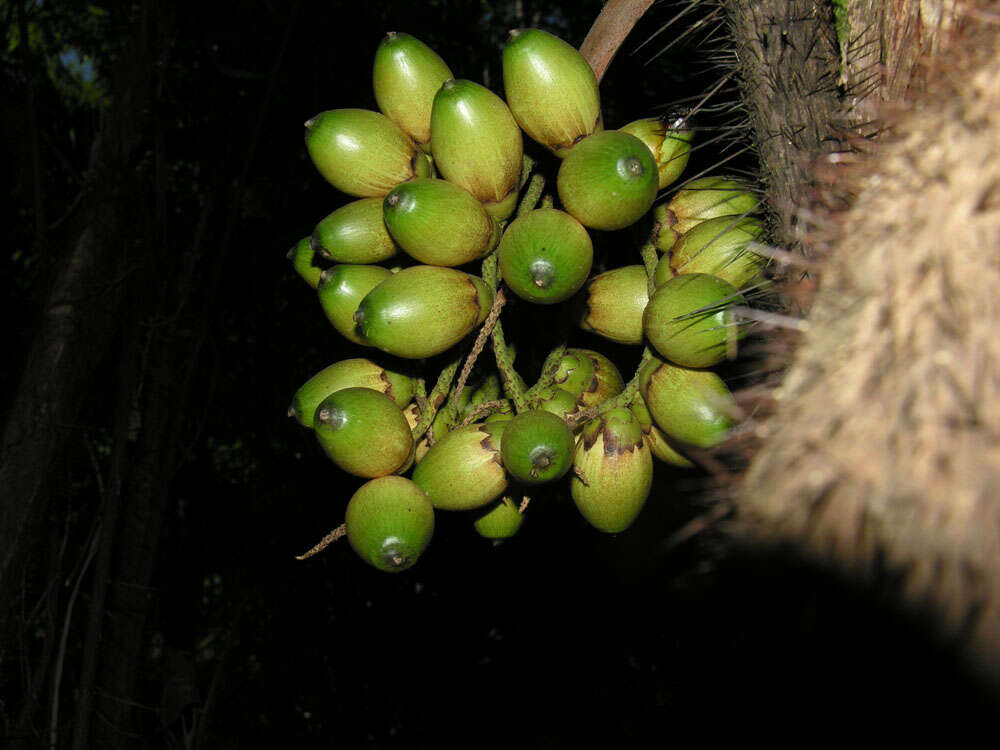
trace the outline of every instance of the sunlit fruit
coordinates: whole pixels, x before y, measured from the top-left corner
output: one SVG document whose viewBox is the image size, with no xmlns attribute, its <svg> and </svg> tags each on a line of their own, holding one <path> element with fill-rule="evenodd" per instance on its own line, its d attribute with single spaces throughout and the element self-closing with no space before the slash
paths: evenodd
<svg viewBox="0 0 1000 750">
<path fill-rule="evenodd" d="M 369 388 L 353 387 L 336 391 L 319 403 L 314 416 L 314 431 L 321 446 L 331 460 L 347 473 L 369 478 L 390 475 L 405 469 L 412 457 L 413 441 L 411 430 L 402 411 L 387 395 Z"/>
<path fill-rule="evenodd" d="M 740 289 L 761 278 L 761 272 L 766 263 L 766 259 L 749 249 L 747 245 L 762 236 L 765 227 L 760 220 L 752 217 L 724 216 L 702 222 L 685 233 L 663 257 L 657 267 L 654 279 L 657 286 L 676 275 L 695 273 L 707 273 L 722 279 Z"/>
<path fill-rule="evenodd" d="M 644 266 L 630 265 L 611 270 L 591 278 L 586 285 L 579 322 L 581 328 L 621 344 L 641 344 L 643 339 L 642 318 L 648 299 L 648 280 Z"/>
<path fill-rule="evenodd" d="M 364 387 L 376 390 L 390 397 L 396 405 L 402 408 L 410 402 L 414 393 L 413 381 L 409 376 L 386 369 L 368 359 L 360 358 L 353 358 L 336 362 L 321 370 L 304 383 L 294 394 L 288 413 L 304 426 L 312 428 L 316 409 L 320 402 L 331 394 L 348 387 Z"/>
<path fill-rule="evenodd" d="M 709 176 L 688 182 L 669 202 L 656 206 L 652 212 L 656 227 L 654 231 L 655 243 L 661 252 L 669 250 L 679 237 L 703 221 L 722 216 L 746 215 L 756 210 L 762 200 L 744 181 L 734 177 L 720 176 Z"/>
<path fill-rule="evenodd" d="M 662 431 L 655 425 L 644 400 L 640 397 L 633 401 L 630 408 L 638 420 L 643 433 L 646 444 L 654 458 L 675 466 L 686 468 L 693 467 L 693 463 L 679 452 L 669 441 Z"/>
<path fill-rule="evenodd" d="M 433 507 L 423 491 L 409 479 L 396 476 L 387 476 L 370 480 L 359 488 L 348 503 L 345 514 L 345 523 L 348 541 L 355 553 L 372 566 L 384 572 L 400 572 L 414 565 L 429 544 L 434 530 L 434 514 Z"/>
<path fill-rule="evenodd" d="M 354 319 L 354 315 L 365 296 L 382 282 L 393 275 L 389 270 L 379 266 L 369 265 L 353 265 L 346 264 L 334 266 L 323 272 L 317 291 L 319 296 L 320 303 L 327 318 L 337 331 L 353 343 L 364 345 L 370 345 L 359 333 Z"/>
<path fill-rule="evenodd" d="M 389 259 L 398 253 L 399 249 L 387 231 L 382 214 L 382 200 L 378 198 L 363 198 L 345 205 L 331 213 L 317 224 L 311 238 L 312 247 L 324 257 L 338 263 L 355 264 L 367 264 L 380 262 Z"/>
<path fill-rule="evenodd" d="M 682 368 L 653 358 L 640 372 L 640 392 L 656 425 L 669 437 L 702 448 L 711 448 L 726 438 L 740 413 L 734 398 L 728 388 L 718 375 L 711 371 Z"/>
<path fill-rule="evenodd" d="M 547 411 L 533 410 L 518 415 L 506 425 L 501 448 L 504 466 L 513 477 L 524 483 L 537 484 L 552 482 L 564 476 L 572 465 L 574 442 L 572 431 L 562 419 Z"/>
<path fill-rule="evenodd" d="M 413 481 L 425 491 L 435 508 L 452 510 L 466 510 L 480 507 L 497 498 L 507 488 L 507 475 L 499 456 L 507 422 L 469 425 L 450 431 L 431 447 L 413 470 Z"/>
</svg>

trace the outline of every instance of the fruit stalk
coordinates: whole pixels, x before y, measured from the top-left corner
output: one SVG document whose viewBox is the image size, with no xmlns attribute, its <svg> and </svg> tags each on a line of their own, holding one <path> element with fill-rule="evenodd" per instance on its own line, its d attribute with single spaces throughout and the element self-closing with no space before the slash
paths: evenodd
<svg viewBox="0 0 1000 750">
<path fill-rule="evenodd" d="M 519 217 L 529 212 L 535 208 L 545 187 L 545 179 L 542 174 L 538 173 L 531 176 L 530 181 L 517 209 L 516 214 Z"/>
<path fill-rule="evenodd" d="M 505 295 L 501 291 L 494 293 L 494 300 L 489 314 L 479 332 L 472 348 L 465 361 L 456 386 L 451 395 L 448 405 L 448 415 L 450 423 L 454 424 L 459 421 L 459 401 L 469 376 L 475 364 L 485 345 L 487 339 L 498 321 L 500 313 L 505 302 Z"/>
<path fill-rule="evenodd" d="M 647 275 L 648 292 L 650 297 L 654 294 L 656 286 L 655 283 L 655 275 L 657 266 L 659 262 L 659 256 L 652 241 L 647 241 L 640 250 L 640 252 Z"/>
<path fill-rule="evenodd" d="M 430 395 L 421 403 L 418 397 L 418 403 L 420 407 L 420 417 L 412 431 L 413 436 L 415 441 L 427 433 L 433 422 L 439 406 L 444 402 L 449 392 L 451 384 L 460 363 L 460 358 L 456 358 L 442 370 Z M 422 380 L 418 389 L 423 390 Z"/>
</svg>

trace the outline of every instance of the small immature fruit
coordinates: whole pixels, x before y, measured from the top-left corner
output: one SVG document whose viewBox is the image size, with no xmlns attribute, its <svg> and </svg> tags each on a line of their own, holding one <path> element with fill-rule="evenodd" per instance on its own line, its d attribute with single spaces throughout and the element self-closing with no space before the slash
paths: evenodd
<svg viewBox="0 0 1000 750">
<path fill-rule="evenodd" d="M 679 237 L 701 222 L 722 216 L 744 215 L 755 211 L 760 204 L 760 199 L 746 183 L 737 178 L 721 176 L 710 176 L 688 182 L 668 203 L 654 207 L 653 215 L 656 225 L 656 245 L 661 252 L 667 252 Z"/>
<path fill-rule="evenodd" d="M 677 451 L 669 442 L 664 434 L 654 423 L 643 398 L 637 398 L 629 407 L 638 420 L 644 436 L 645 442 L 653 457 L 672 465 L 684 468 L 690 468 L 694 466 L 692 462 Z"/>
<path fill-rule="evenodd" d="M 574 456 L 574 474 L 571 478 L 570 489 L 574 502 L 586 520 L 598 530 L 608 533 L 618 533 L 628 528 L 639 514 L 649 495 L 653 474 L 652 458 L 636 416 L 627 408 L 619 407 L 588 423 L 581 434 Z"/>
<path fill-rule="evenodd" d="M 314 429 L 318 440 L 330 459 L 346 472 L 359 476 L 370 478 L 390 475 L 406 469 L 412 457 L 413 441 L 411 431 L 402 410 L 386 395 L 370 388 L 353 387 L 339 390 L 324 399 L 315 410 Z"/>
<path fill-rule="evenodd" d="M 598 387 L 595 382 L 595 367 L 592 361 L 583 350 L 567 350 L 560 360 L 553 380 L 553 384 L 568 392 L 579 400 L 585 390 Z"/>
<path fill-rule="evenodd" d="M 515 417 L 513 406 L 509 399 L 503 399 L 503 405 L 485 419 L 486 423 L 501 422 L 509 422 Z"/>
<path fill-rule="evenodd" d="M 426 151 L 430 151 L 430 123 L 433 98 L 443 83 L 453 77 L 451 70 L 438 54 L 421 41 L 406 33 L 389 32 L 379 45 L 375 55 L 373 70 L 373 87 L 376 101 L 380 110 L 396 123 Z"/>
<path fill-rule="evenodd" d="M 396 405 L 402 408 L 413 398 L 414 389 L 413 380 L 408 376 L 388 370 L 367 359 L 361 358 L 354 358 L 335 362 L 314 375 L 295 392 L 289 411 L 289 416 L 294 416 L 299 423 L 308 428 L 312 428 L 316 408 L 326 397 L 339 390 L 351 387 L 364 387 L 379 391 L 390 397 Z"/>
<path fill-rule="evenodd" d="M 619 130 L 632 134 L 645 143 L 653 155 L 658 167 L 659 183 L 657 187 L 661 190 L 671 184 L 680 176 L 687 164 L 689 158 L 694 131 L 686 128 L 683 118 L 669 117 L 651 117 L 634 121 L 624 126 Z"/>
<path fill-rule="evenodd" d="M 526 213 L 513 221 L 503 235 L 498 250 L 499 270 L 504 281 L 521 299 L 540 304 L 553 304 L 566 300 L 579 290 L 589 275 L 593 258 L 593 247 L 589 234 L 579 222 L 567 213 L 551 208 L 541 208 Z"/>
<path fill-rule="evenodd" d="M 744 327 L 736 321 L 731 307 L 743 303 L 743 298 L 731 284 L 709 274 L 686 274 L 670 279 L 658 288 L 651 298 L 644 313 L 643 324 L 645 336 L 661 355 L 675 364 L 687 367 L 710 367 L 724 360 L 730 352 L 735 353 L 737 340 L 746 333 Z"/>
<path fill-rule="evenodd" d="M 465 510 L 482 507 L 498 497 L 507 488 L 507 477 L 499 455 L 507 422 L 469 425 L 452 430 L 431 447 L 414 469 L 413 480 L 427 495 L 436 509 Z"/>
<path fill-rule="evenodd" d="M 655 199 L 658 187 L 658 171 L 650 150 L 636 137 L 619 131 L 602 131 L 587 137 L 571 149 L 560 166 L 557 177 L 558 193 L 565 209 L 586 227 L 602 230 L 616 230 L 632 225 L 649 210 Z"/>
<path fill-rule="evenodd" d="M 318 288 L 318 292 L 320 303 L 328 319 L 335 329 L 353 343 L 371 346 L 357 331 L 354 315 L 365 296 L 382 282 L 393 275 L 389 270 L 379 266 L 369 265 L 337 265 L 323 272 Z"/>
<path fill-rule="evenodd" d="M 565 419 L 578 411 L 579 404 L 576 398 L 570 392 L 558 387 L 548 387 L 538 391 L 536 395 L 536 408 L 540 410 L 550 412 L 561 419 Z"/>
<path fill-rule="evenodd" d="M 509 497 L 505 496 L 495 504 L 483 510 L 473 524 L 476 531 L 484 538 L 498 540 L 507 539 L 511 537 L 519 530 L 523 523 L 525 517 L 519 511 L 518 505 Z"/>
<path fill-rule="evenodd" d="M 485 320 L 493 301 L 492 292 L 480 278 L 450 268 L 422 265 L 404 269 L 384 280 L 361 301 L 354 318 L 361 336 L 371 344 L 388 353 L 411 359 L 430 357 L 442 353 L 461 340 Z"/>
<path fill-rule="evenodd" d="M 317 224 L 311 238 L 312 247 L 324 257 L 339 263 L 356 264 L 376 263 L 389 259 L 398 253 L 399 249 L 388 233 L 382 215 L 382 200 L 378 198 L 364 198 L 345 205 L 331 213 Z"/>
<path fill-rule="evenodd" d="M 506 425 L 501 448 L 503 463 L 511 475 L 520 481 L 531 484 L 547 483 L 557 480 L 566 474 L 572 465 L 574 440 L 571 430 L 563 420 L 548 411 L 532 410 L 518 415 Z"/>
<path fill-rule="evenodd" d="M 397 125 L 381 113 L 360 109 L 339 109 L 322 112 L 306 122 L 306 146 L 312 160 L 325 179 L 345 193 L 359 197 L 381 197 L 398 184 L 414 177 L 431 175 L 431 165 L 414 141 Z"/>
<path fill-rule="evenodd" d="M 434 527 L 433 507 L 423 491 L 408 479 L 396 476 L 388 476 L 373 479 L 363 485 L 354 493 L 346 508 L 345 521 L 348 540 L 352 548 L 361 558 L 374 567 L 385 572 L 400 572 L 414 565 L 431 540 Z"/>
<path fill-rule="evenodd" d="M 642 318 L 648 299 L 648 281 L 644 266 L 630 265 L 611 270 L 593 277 L 586 286 L 586 297 L 579 323 L 581 328 L 621 344 L 641 344 L 643 339 Z"/>
<path fill-rule="evenodd" d="M 680 238 L 658 264 L 654 280 L 658 286 L 678 274 L 701 273 L 711 274 L 728 282 L 739 289 L 761 278 L 761 271 L 767 260 L 747 248 L 747 244 L 761 237 L 764 230 L 763 223 L 758 219 L 750 217 L 727 216 L 707 220 L 693 227 Z"/>
<path fill-rule="evenodd" d="M 580 401 L 583 409 L 599 404 L 624 391 L 625 383 L 616 365 L 608 358 L 602 354 L 593 350 L 573 349 L 568 352 L 581 354 L 589 359 L 593 368 L 594 375 L 581 394 Z"/>
<path fill-rule="evenodd" d="M 495 246 L 499 233 L 496 223 L 479 201 L 464 189 L 448 181 L 432 178 L 420 178 L 398 185 L 384 198 L 383 213 L 386 227 L 391 236 L 405 252 L 422 263 L 441 266 L 458 266 L 483 257 Z"/>
<path fill-rule="evenodd" d="M 505 103 L 487 88 L 468 80 L 450 80 L 444 84 L 435 96 L 431 117 L 432 149 L 435 162 L 443 177 L 467 190 L 499 221 L 507 218 L 516 206 L 522 160 L 522 141 L 521 132 Z"/>
<path fill-rule="evenodd" d="M 313 288 L 317 288 L 325 265 L 320 265 L 316 252 L 310 244 L 310 238 L 305 237 L 289 250 L 286 257 L 293 262 L 294 271 Z"/>
<path fill-rule="evenodd" d="M 529 136 L 561 157 L 576 143 L 600 128 L 601 120 L 599 88 L 593 69 L 579 51 L 558 37 L 538 29 L 512 30 L 502 55 L 504 85 L 507 102 L 518 124 Z"/>
<path fill-rule="evenodd" d="M 739 414 L 738 406 L 726 385 L 714 372 L 677 367 L 654 358 L 644 366 L 640 374 L 640 392 L 656 425 L 669 437 L 702 448 L 710 448 L 725 439 Z"/>
</svg>

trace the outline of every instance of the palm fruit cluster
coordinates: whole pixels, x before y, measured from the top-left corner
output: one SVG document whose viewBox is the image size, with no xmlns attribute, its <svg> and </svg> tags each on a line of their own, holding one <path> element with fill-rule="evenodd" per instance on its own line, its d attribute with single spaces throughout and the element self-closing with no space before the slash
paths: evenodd
<svg viewBox="0 0 1000 750">
<path fill-rule="evenodd" d="M 752 250 L 764 231 L 753 192 L 737 178 L 713 175 L 682 182 L 657 204 L 657 196 L 681 177 L 696 134 L 685 118 L 647 117 L 614 130 L 604 128 L 598 83 L 589 64 L 572 45 L 540 29 L 513 30 L 502 54 L 504 98 L 474 81 L 456 79 L 448 65 L 427 45 L 406 33 L 389 33 L 375 52 L 373 82 L 378 111 L 334 108 L 306 121 L 305 147 L 321 176 L 352 199 L 322 219 L 288 254 L 296 271 L 318 294 L 321 309 L 334 329 L 360 350 L 358 356 L 333 363 L 310 378 L 294 395 L 289 414 L 313 431 L 324 453 L 342 470 L 365 480 L 346 506 L 344 532 L 357 555 L 380 570 L 401 571 L 414 564 L 432 538 L 435 510 L 468 512 L 473 529 L 490 540 L 508 539 L 522 526 L 529 497 L 568 493 L 585 520 L 601 532 L 620 533 L 634 521 L 650 495 L 654 460 L 690 468 L 689 448 L 712 448 L 727 438 L 739 417 L 735 399 L 712 367 L 735 356 L 749 320 L 739 317 L 747 292 L 765 285 L 763 258 Z M 567 304 L 578 328 L 615 343 L 643 348 L 638 368 L 627 382 L 613 360 L 598 351 L 559 345 L 550 352 L 530 388 L 514 366 L 515 342 L 505 340 L 500 310 L 511 294 L 536 310 L 541 327 L 546 307 Z M 601 273 L 594 273 L 594 235 L 632 227 L 649 215 L 652 228 L 637 250 L 623 248 Z M 525 145 L 550 151 L 556 174 L 548 174 L 525 151 Z"/>
</svg>

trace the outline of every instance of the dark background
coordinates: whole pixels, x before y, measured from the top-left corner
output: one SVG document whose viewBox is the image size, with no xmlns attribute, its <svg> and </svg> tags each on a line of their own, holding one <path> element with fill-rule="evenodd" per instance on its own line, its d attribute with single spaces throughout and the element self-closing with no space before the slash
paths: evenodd
<svg viewBox="0 0 1000 750">
<path fill-rule="evenodd" d="M 865 734 L 904 740 L 942 731 L 953 739 L 975 736 L 993 720 L 995 708 L 917 621 L 889 608 L 890 591 L 859 591 L 781 555 L 741 550 L 716 527 L 689 539 L 673 535 L 719 496 L 715 479 L 658 465 L 653 496 L 633 528 L 610 538 L 587 527 L 562 492 L 535 502 L 518 537 L 496 546 L 476 536 L 465 513 L 439 513 L 434 541 L 416 568 L 397 576 L 378 573 L 358 560 L 344 541 L 305 563 L 292 559 L 342 521 L 345 503 L 361 481 L 338 472 L 307 433 L 284 415 L 291 395 L 313 373 L 337 359 L 368 354 L 346 343 L 326 322 L 312 291 L 294 274 L 284 252 L 345 200 L 314 171 L 302 145 L 303 120 L 325 108 L 374 107 L 370 78 L 373 52 L 386 30 L 407 31 L 435 47 L 456 73 L 502 91 L 498 55 L 507 28 L 540 25 L 578 46 L 601 5 L 597 0 L 573 3 L 440 1 L 89 3 L 2 1 L 2 159 L 11 168 L 3 212 L 1 404 L 5 419 L 3 470 L 4 618 L 0 721 L 10 747 L 535 747 L 638 746 L 689 738 L 733 744 L 749 736 L 804 742 Z M 684 3 L 658 3 L 640 24 L 601 85 L 607 126 L 695 101 L 727 71 L 722 18 L 709 2 L 637 51 Z M 739 151 L 725 171 L 754 170 L 742 134 L 725 129 L 741 118 L 731 84 L 699 114 L 700 138 L 726 137 L 694 155 L 694 172 Z M 525 339 L 548 315 L 513 304 L 508 314 L 528 380 L 550 341 Z M 600 255 L 609 266 L 633 262 L 628 237 L 600 237 Z M 627 377 L 638 356 L 578 332 L 575 343 L 615 355 Z"/>
</svg>

